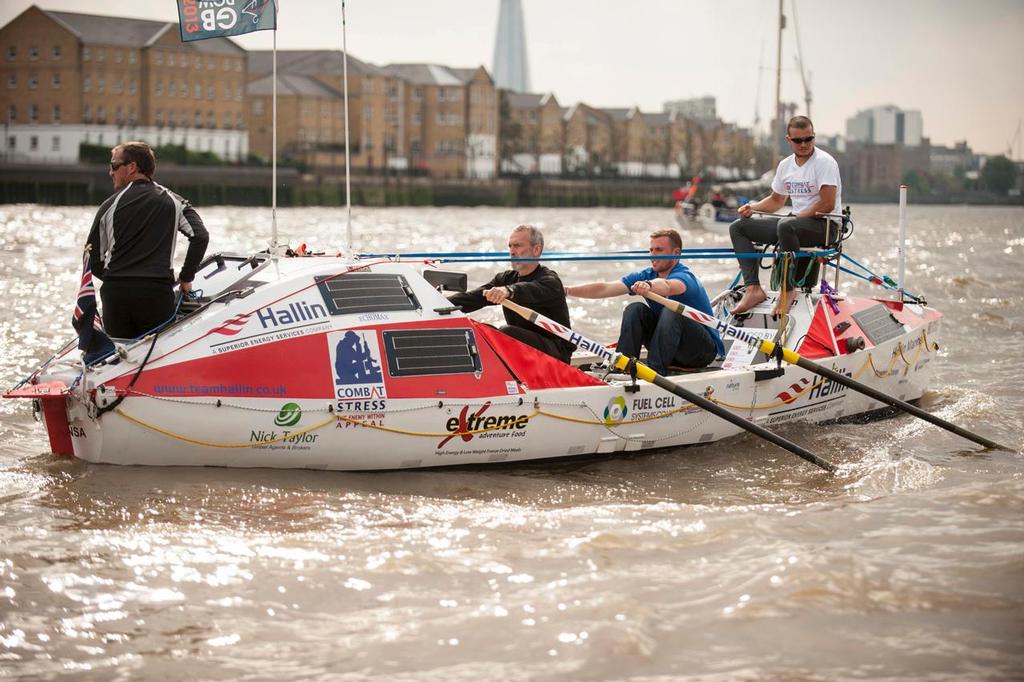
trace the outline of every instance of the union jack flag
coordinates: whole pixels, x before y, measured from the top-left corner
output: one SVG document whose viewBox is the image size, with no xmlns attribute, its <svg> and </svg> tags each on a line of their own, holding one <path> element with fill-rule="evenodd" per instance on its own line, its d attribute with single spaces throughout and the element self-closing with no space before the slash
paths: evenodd
<svg viewBox="0 0 1024 682">
<path fill-rule="evenodd" d="M 114 345 L 105 332 L 101 318 L 97 308 L 95 287 L 90 262 L 90 246 L 87 245 L 83 254 L 83 272 L 72 320 L 72 324 L 79 336 L 78 348 L 85 352 L 85 363 L 89 364 L 104 357 L 114 351 Z"/>
</svg>

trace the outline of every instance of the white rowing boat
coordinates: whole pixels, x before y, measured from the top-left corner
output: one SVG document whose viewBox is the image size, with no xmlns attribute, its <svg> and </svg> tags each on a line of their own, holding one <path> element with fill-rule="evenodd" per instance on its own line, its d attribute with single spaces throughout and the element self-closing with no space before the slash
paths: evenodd
<svg viewBox="0 0 1024 682">
<path fill-rule="evenodd" d="M 222 254 L 206 259 L 195 282 L 206 294 L 165 330 L 122 347 L 107 360 L 86 368 L 72 351 L 36 371 L 27 383 L 7 392 L 4 397 L 31 399 L 43 415 L 53 452 L 93 462 L 139 465 L 199 465 L 350 470 L 395 469 L 535 460 L 680 446 L 722 440 L 742 430 L 644 379 L 636 381 L 616 369 L 588 368 L 595 358 L 580 354 L 571 368 L 465 316 L 423 277 L 426 263 L 316 256 L 275 257 L 265 253 L 250 257 Z M 927 390 L 943 315 L 928 307 L 885 300 L 797 293 L 792 300 L 783 346 L 859 382 L 905 401 L 917 399 Z M 800 367 L 767 358 L 750 343 L 727 341 L 727 356 L 708 369 L 671 375 L 666 379 L 755 424 L 771 427 L 797 420 L 819 422 L 873 411 L 884 404 Z M 760 337 L 776 335 L 767 301 L 742 321 L 731 320 L 719 305 L 720 318 Z"/>
</svg>

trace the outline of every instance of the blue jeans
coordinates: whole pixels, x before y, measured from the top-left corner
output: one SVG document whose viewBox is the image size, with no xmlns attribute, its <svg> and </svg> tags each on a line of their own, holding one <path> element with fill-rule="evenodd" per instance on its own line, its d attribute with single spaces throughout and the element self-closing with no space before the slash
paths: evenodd
<svg viewBox="0 0 1024 682">
<path fill-rule="evenodd" d="M 620 353 L 633 358 L 637 358 L 643 345 L 648 349 L 647 365 L 658 374 L 666 374 L 670 365 L 689 368 L 705 367 L 715 360 L 717 352 L 714 340 L 710 333 L 703 325 L 663 308 L 657 314 L 644 302 L 634 302 L 627 307 L 623 315 L 617 349 Z"/>
</svg>

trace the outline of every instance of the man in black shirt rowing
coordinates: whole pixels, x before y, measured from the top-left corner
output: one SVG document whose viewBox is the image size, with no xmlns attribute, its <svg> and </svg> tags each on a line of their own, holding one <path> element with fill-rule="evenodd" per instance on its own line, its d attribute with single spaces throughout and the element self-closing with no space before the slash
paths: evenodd
<svg viewBox="0 0 1024 682">
<path fill-rule="evenodd" d="M 471 291 L 450 296 L 449 301 L 468 313 L 489 305 L 500 305 L 506 298 L 536 311 L 569 328 L 570 324 L 564 288 L 556 272 L 535 261 L 518 260 L 511 263 L 512 270 L 500 272 L 488 283 Z M 567 363 L 571 360 L 573 345 L 551 333 L 534 325 L 506 307 L 503 311 L 507 325 L 500 328 L 503 333 Z M 541 231 L 532 225 L 518 225 L 511 233 L 508 244 L 510 257 L 516 259 L 539 258 L 543 251 L 544 241 Z"/>
<path fill-rule="evenodd" d="M 104 325 L 108 334 L 116 338 L 134 338 L 159 326 L 175 314 L 174 285 L 178 284 L 182 292 L 190 292 L 197 268 L 205 253 L 209 238 L 201 218 L 186 200 L 151 180 L 155 169 L 155 157 L 151 148 L 144 142 L 126 142 L 111 149 L 110 172 L 115 192 L 99 208 L 88 238 L 92 273 L 104 282 L 100 290 Z M 176 279 L 173 270 L 173 256 L 178 232 L 186 236 L 189 244 L 184 263 Z"/>
</svg>

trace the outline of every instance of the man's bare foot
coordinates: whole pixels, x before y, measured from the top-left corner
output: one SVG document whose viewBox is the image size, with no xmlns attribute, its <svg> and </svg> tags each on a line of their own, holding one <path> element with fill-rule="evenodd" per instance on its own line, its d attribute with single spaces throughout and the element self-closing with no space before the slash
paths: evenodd
<svg viewBox="0 0 1024 682">
<path fill-rule="evenodd" d="M 744 313 L 767 299 L 767 295 L 761 287 L 757 285 L 746 285 L 743 296 L 739 302 L 733 307 L 731 311 L 733 315 Z"/>
</svg>

